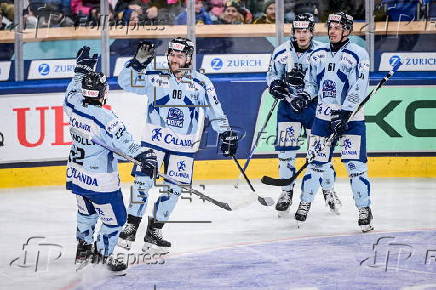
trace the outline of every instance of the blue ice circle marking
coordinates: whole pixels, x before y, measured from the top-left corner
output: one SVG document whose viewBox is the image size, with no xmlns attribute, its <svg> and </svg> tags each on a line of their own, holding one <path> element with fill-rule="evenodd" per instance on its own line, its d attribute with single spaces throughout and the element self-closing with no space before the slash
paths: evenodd
<svg viewBox="0 0 436 290">
<path fill-rule="evenodd" d="M 393 68 L 398 62 L 402 61 L 401 60 L 400 56 L 396 55 L 394 55 L 389 59 L 389 63 Z"/>
<path fill-rule="evenodd" d="M 219 69 L 220 71 L 223 66 L 223 62 L 221 58 L 215 58 L 211 60 L 211 65 L 212 69 L 218 71 Z"/>
<path fill-rule="evenodd" d="M 42 63 L 44 64 L 40 64 L 38 68 L 38 72 L 43 76 L 44 76 L 48 75 L 50 71 L 50 67 L 49 64 Z"/>
</svg>

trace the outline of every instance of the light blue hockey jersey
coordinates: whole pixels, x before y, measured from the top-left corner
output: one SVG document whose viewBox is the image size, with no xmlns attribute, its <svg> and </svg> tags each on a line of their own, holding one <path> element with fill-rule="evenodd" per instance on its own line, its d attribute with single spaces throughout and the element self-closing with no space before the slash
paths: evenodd
<svg viewBox="0 0 436 290">
<path fill-rule="evenodd" d="M 306 72 L 309 66 L 309 57 L 312 52 L 319 47 L 324 45 L 323 43 L 313 40 L 311 45 L 304 53 L 300 53 L 296 52 L 293 43 L 289 40 L 274 49 L 271 58 L 269 68 L 267 74 L 267 83 L 269 87 L 272 81 L 285 78 L 285 72 L 290 72 L 294 68 Z M 294 94 L 297 92 L 290 92 Z"/>
<path fill-rule="evenodd" d="M 148 108 L 140 108 L 147 112 L 145 127 L 142 137 L 143 144 L 152 148 L 168 150 L 173 152 L 194 153 L 198 151 L 204 124 L 204 118 L 208 117 L 211 122 L 212 127 L 218 134 L 230 129 L 228 120 L 222 109 L 212 82 L 204 75 L 195 71 L 187 72 L 181 81 L 177 81 L 174 75 L 167 70 L 156 70 L 153 63 L 149 64 L 145 70 L 140 73 L 127 66 L 127 61 L 118 78 L 119 85 L 127 91 L 147 96 Z"/>
<path fill-rule="evenodd" d="M 91 105 L 83 106 L 83 97 L 81 91 L 81 86 L 82 74 L 76 74 L 72 81 L 69 83 L 64 101 L 64 110 L 69 118 L 70 127 L 79 130 L 80 134 L 76 134 L 71 130 L 72 144 L 67 167 L 67 189 L 73 191 L 73 193 L 84 195 L 118 191 L 120 188 L 120 182 L 118 172 L 118 160 L 119 156 L 101 146 L 94 143 L 91 139 L 95 139 L 99 142 L 127 155 L 134 157 L 144 150 L 140 146 L 139 142 L 135 143 L 133 137 L 126 129 L 122 121 L 111 111 L 105 108 Z"/>
<path fill-rule="evenodd" d="M 365 49 L 349 41 L 334 54 L 330 49 L 330 45 L 326 45 L 314 50 L 309 58 L 310 66 L 305 78 L 305 91 L 312 97 L 318 97 L 317 117 L 329 121 L 330 119 L 330 111 L 340 109 L 348 111 L 355 111 L 364 98 L 366 97 L 369 83 L 369 70 L 370 66 L 368 53 Z M 364 120 L 363 108 L 350 120 Z"/>
</svg>

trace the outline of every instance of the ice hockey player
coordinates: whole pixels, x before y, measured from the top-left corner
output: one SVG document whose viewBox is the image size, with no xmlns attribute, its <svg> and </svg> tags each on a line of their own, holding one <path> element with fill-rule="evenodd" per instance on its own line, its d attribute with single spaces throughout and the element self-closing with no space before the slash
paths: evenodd
<svg viewBox="0 0 436 290">
<path fill-rule="evenodd" d="M 308 58 L 311 52 L 324 44 L 313 40 L 314 26 L 314 15 L 306 13 L 297 15 L 292 23 L 292 38 L 279 46 L 274 51 L 272 55 L 269 69 L 267 73 L 267 80 L 270 94 L 279 101 L 277 117 L 277 128 L 276 151 L 279 151 L 278 155 L 279 161 L 279 172 L 280 178 L 291 178 L 295 173 L 295 160 L 297 152 L 300 148 L 299 139 L 304 126 L 309 137 L 315 115 L 315 111 L 317 103 L 316 99 L 310 102 L 302 110 L 296 110 L 289 103 L 294 96 L 303 93 L 304 83 L 304 78 L 308 68 Z M 340 207 L 341 203 L 333 189 L 335 177 L 335 172 L 329 162 L 322 177 L 322 190 L 325 201 L 331 212 L 339 214 L 338 208 Z M 292 202 L 294 184 L 282 187 L 282 191 L 275 208 L 281 217 L 285 213 L 289 213 L 289 209 Z"/>
<path fill-rule="evenodd" d="M 156 67 L 154 60 L 155 48 L 151 42 L 144 41 L 139 44 L 134 57 L 127 62 L 118 79 L 119 85 L 127 91 L 146 96 L 148 107 L 142 109 L 147 113 L 142 145 L 154 148 L 158 158 L 158 168 L 163 163 L 165 172 L 182 184 L 191 184 L 193 165 L 193 156 L 199 147 L 205 116 L 211 121 L 212 128 L 219 134 L 220 148 L 225 156 L 230 156 L 236 153 L 238 142 L 238 137 L 235 131 L 231 130 L 227 118 L 222 109 L 213 85 L 207 77 L 191 69 L 194 47 L 193 42 L 185 38 L 175 38 L 170 41 L 166 55 L 168 63 L 168 67 Z M 154 204 L 152 216 L 148 218 L 148 224 L 145 237 L 143 251 L 152 251 L 167 252 L 172 244 L 163 238 L 161 231 L 165 222 L 172 212 L 181 193 L 181 187 L 175 184 L 169 184 L 168 192 L 161 195 Z M 134 169 L 135 180 L 132 189 L 132 199 L 129 205 L 127 223 L 120 235 L 119 246 L 129 249 L 134 240 L 148 201 L 148 192 L 153 185 L 151 178 Z"/>
<path fill-rule="evenodd" d="M 305 78 L 305 87 L 304 92 L 291 102 L 291 106 L 299 111 L 305 109 L 313 98 L 318 98 L 318 104 L 316 110 L 316 116 L 312 128 L 309 149 L 309 154 L 313 156 L 303 180 L 301 201 L 298 209 L 295 214 L 295 219 L 301 222 L 305 221 L 312 202 L 320 184 L 319 180 L 324 172 L 329 169 L 329 163 L 335 145 L 325 141 L 334 133 L 341 137 L 339 143 L 341 147 L 341 159 L 346 165 L 350 180 L 354 200 L 359 213 L 358 224 L 364 232 L 372 230 L 372 215 L 370 207 L 370 182 L 367 175 L 366 137 L 363 109 L 357 110 L 360 103 L 365 99 L 369 82 L 369 56 L 365 49 L 351 42 L 348 38 L 353 28 L 353 17 L 347 14 L 340 12 L 335 14 L 330 14 L 327 21 L 330 45 L 326 47 L 321 47 L 313 51 L 309 59 L 310 66 Z M 352 117 L 353 111 L 358 112 Z"/>
<path fill-rule="evenodd" d="M 108 84 L 103 73 L 93 71 L 98 56 L 89 57 L 89 47 L 83 47 L 78 53 L 75 75 L 68 86 L 64 102 L 64 109 L 69 118 L 72 145 L 67 166 L 67 177 L 66 188 L 76 195 L 78 211 L 77 216 L 77 228 L 76 237 L 78 242 L 76 257 L 76 263 L 102 263 L 117 275 L 122 275 L 127 267 L 124 261 L 117 260 L 112 254 L 120 232 L 126 220 L 126 211 L 123 200 L 117 166 L 118 162 L 117 156 L 111 151 L 97 144 L 93 140 L 132 157 L 141 162 L 141 170 L 143 174 L 151 176 L 157 164 L 157 159 L 152 149 L 148 149 L 140 146 L 139 142 L 135 143 L 131 135 L 126 129 L 122 121 L 111 111 L 103 107 L 108 91 Z M 94 240 L 94 233 L 98 218 L 103 223 L 95 241 Z"/>
</svg>

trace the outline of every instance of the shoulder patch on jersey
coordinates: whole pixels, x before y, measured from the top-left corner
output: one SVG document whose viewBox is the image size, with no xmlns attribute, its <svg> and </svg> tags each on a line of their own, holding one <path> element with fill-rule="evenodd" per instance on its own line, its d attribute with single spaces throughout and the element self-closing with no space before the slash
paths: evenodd
<svg viewBox="0 0 436 290">
<path fill-rule="evenodd" d="M 274 53 L 273 60 L 276 60 L 278 56 L 279 56 L 284 53 L 285 53 L 286 49 L 284 47 L 283 49 L 279 51 L 275 54 Z"/>
<path fill-rule="evenodd" d="M 150 79 L 151 82 L 154 87 L 165 88 L 169 88 L 170 84 L 169 83 L 169 76 L 163 75 L 156 76 L 158 75 L 154 76 L 153 75 Z"/>
<path fill-rule="evenodd" d="M 106 124 L 106 131 L 111 134 L 117 136 L 115 137 L 120 138 L 123 134 L 126 129 L 123 123 L 120 119 L 116 118 L 114 118 Z"/>
</svg>

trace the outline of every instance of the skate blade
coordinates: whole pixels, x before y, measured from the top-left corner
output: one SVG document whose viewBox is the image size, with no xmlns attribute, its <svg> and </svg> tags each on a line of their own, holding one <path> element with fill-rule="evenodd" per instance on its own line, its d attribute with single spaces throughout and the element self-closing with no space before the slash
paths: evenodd
<svg viewBox="0 0 436 290">
<path fill-rule="evenodd" d="M 142 250 L 144 253 L 155 254 L 168 254 L 169 252 L 169 247 L 162 247 L 156 246 L 156 245 L 151 243 L 145 242 L 143 247 Z"/>
<path fill-rule="evenodd" d="M 299 229 L 303 227 L 304 222 L 296 220 L 298 221 L 296 221 L 297 225 L 298 230 Z"/>
<path fill-rule="evenodd" d="M 120 247 L 124 249 L 129 250 L 131 249 L 132 241 L 130 241 L 122 239 L 119 238 L 117 244 Z"/>
<path fill-rule="evenodd" d="M 90 264 L 90 260 L 88 259 L 85 260 L 79 263 L 78 264 L 76 268 L 76 272 L 83 270 L 84 268 Z"/>
<path fill-rule="evenodd" d="M 125 276 L 127 274 L 126 270 L 117 271 L 113 271 L 107 270 L 114 276 L 119 276 L 117 277 Z"/>
<path fill-rule="evenodd" d="M 371 225 L 362 225 L 360 226 L 362 231 L 363 232 L 365 232 L 363 233 L 368 232 L 374 230 L 374 227 Z"/>
<path fill-rule="evenodd" d="M 332 209 L 331 207 L 330 209 L 330 213 L 334 215 L 340 215 L 340 213 L 338 209 L 336 208 Z"/>
</svg>

